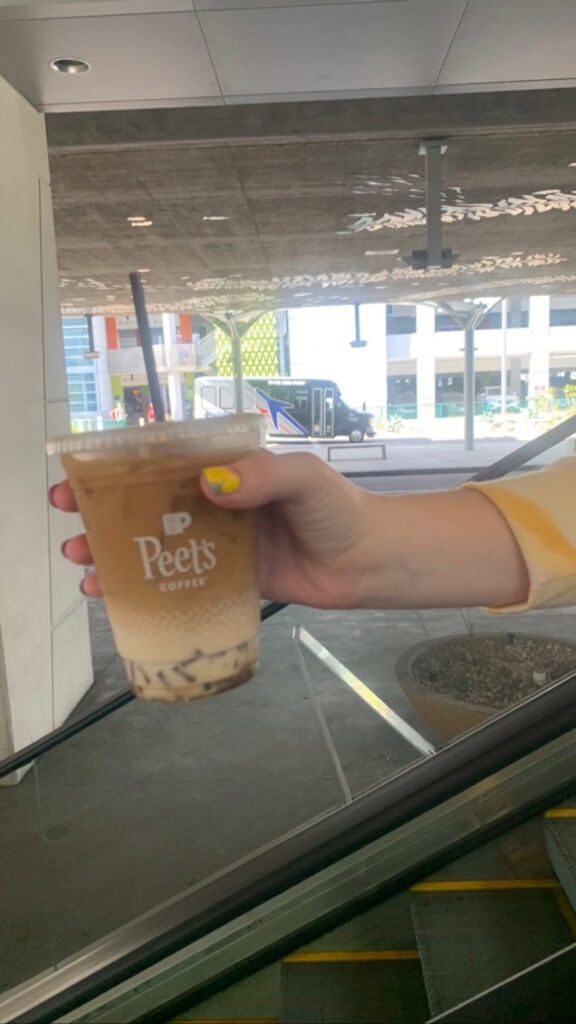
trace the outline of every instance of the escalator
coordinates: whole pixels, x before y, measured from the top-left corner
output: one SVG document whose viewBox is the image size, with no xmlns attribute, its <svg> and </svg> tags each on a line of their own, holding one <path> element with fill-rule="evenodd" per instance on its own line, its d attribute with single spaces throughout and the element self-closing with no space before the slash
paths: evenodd
<svg viewBox="0 0 576 1024">
<path fill-rule="evenodd" d="M 567 1021 L 572 1018 L 576 888 L 574 877 L 576 869 L 576 672 L 427 758 L 423 758 L 344 807 L 326 815 L 104 939 L 65 962 L 0 997 L 0 1022 L 16 1022 L 231 1021 L 480 1021 Z"/>
</svg>

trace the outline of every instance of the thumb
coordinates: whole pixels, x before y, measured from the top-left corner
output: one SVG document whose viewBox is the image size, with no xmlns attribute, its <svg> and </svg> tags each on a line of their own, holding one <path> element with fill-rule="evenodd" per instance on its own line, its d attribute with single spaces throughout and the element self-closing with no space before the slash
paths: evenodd
<svg viewBox="0 0 576 1024">
<path fill-rule="evenodd" d="M 205 496 L 214 504 L 224 508 L 237 509 L 248 509 L 257 508 L 276 501 L 298 504 L 307 502 L 318 494 L 319 474 L 328 469 L 315 455 L 304 453 L 278 455 L 263 450 L 225 466 L 208 467 L 203 470 L 200 479 L 201 488 Z"/>
</svg>

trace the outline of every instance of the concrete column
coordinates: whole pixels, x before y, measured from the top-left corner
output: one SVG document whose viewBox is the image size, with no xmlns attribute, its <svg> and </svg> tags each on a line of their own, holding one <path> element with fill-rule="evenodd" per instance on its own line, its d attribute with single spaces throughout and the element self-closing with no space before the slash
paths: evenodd
<svg viewBox="0 0 576 1024">
<path fill-rule="evenodd" d="M 435 417 L 436 394 L 435 385 L 435 359 L 433 355 L 419 355 L 416 361 L 417 375 L 417 389 L 418 419 L 430 419 Z"/>
<path fill-rule="evenodd" d="M 529 362 L 529 396 L 535 395 L 549 387 L 549 353 L 546 351 L 534 351 L 530 353 Z"/>
<path fill-rule="evenodd" d="M 418 419 L 430 419 L 435 417 L 435 410 L 436 402 L 434 342 L 435 334 L 435 307 L 421 304 L 416 306 L 416 334 L 412 339 L 410 351 L 410 355 L 416 359 L 417 389 Z"/>
<path fill-rule="evenodd" d="M 517 394 L 520 399 L 521 395 L 521 384 L 522 362 L 522 356 L 512 356 L 509 361 L 509 366 L 510 380 L 509 385 L 511 390 Z"/>
<path fill-rule="evenodd" d="M 530 300 L 530 311 L 529 318 L 531 342 L 531 349 L 529 363 L 529 397 L 549 387 L 549 359 L 550 337 L 549 319 L 550 311 L 550 301 L 548 296 L 532 296 Z"/>
<path fill-rule="evenodd" d="M 388 369 L 386 307 L 382 304 L 365 304 L 360 307 L 360 336 L 368 342 L 365 349 L 353 350 L 348 345 L 350 376 L 351 381 L 356 374 L 361 383 L 361 387 L 356 386 L 358 404 L 366 403 L 368 410 L 385 419 L 387 413 L 387 381 Z M 361 366 L 363 371 L 359 372 Z"/>
<path fill-rule="evenodd" d="M 95 350 L 100 353 L 100 358 L 95 361 L 99 412 L 105 420 L 114 406 L 114 400 L 108 368 L 108 343 L 105 318 L 101 316 L 93 316 L 92 321 L 93 337 Z"/>
<path fill-rule="evenodd" d="M 434 307 L 430 305 L 419 304 L 416 308 L 416 325 L 417 335 L 422 338 L 422 341 L 430 345 L 433 351 L 432 345 L 433 345 L 435 330 L 435 315 L 436 311 Z"/>
<path fill-rule="evenodd" d="M 69 415 L 47 153 L 43 118 L 0 78 L 0 227 L 2 271 L 0 275 L 0 345 L 2 349 L 2 371 L 0 375 L 0 464 L 6 485 L 0 505 L 0 757 L 6 756 L 60 725 L 93 681 L 85 604 L 78 590 L 82 572 L 62 558 L 59 550 L 64 538 L 81 531 L 80 519 L 48 508 L 47 488 L 63 476 L 58 462 L 45 456 L 46 438 L 69 431 Z"/>
<path fill-rule="evenodd" d="M 173 420 L 182 420 L 184 417 L 184 410 L 182 396 L 182 382 L 180 372 L 170 372 L 167 376 L 167 383 L 170 402 L 171 414 Z M 170 351 L 177 348 L 177 322 L 175 314 L 167 313 L 162 313 L 162 325 L 164 346 L 167 351 L 169 361 L 171 357 Z"/>
</svg>

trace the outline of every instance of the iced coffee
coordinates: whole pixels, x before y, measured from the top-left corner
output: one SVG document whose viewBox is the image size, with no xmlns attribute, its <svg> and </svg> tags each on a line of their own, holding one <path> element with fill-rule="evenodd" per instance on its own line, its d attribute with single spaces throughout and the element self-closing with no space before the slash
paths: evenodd
<svg viewBox="0 0 576 1024">
<path fill-rule="evenodd" d="M 50 441 L 48 452 L 58 452 L 82 516 L 113 632 L 131 687 L 140 697 L 173 701 L 199 698 L 238 686 L 252 677 L 258 661 L 259 599 L 256 575 L 256 544 L 254 512 L 218 509 L 203 496 L 198 481 L 203 466 L 228 463 L 255 449 L 263 442 L 263 419 L 258 415 L 244 415 L 71 436 Z"/>
</svg>

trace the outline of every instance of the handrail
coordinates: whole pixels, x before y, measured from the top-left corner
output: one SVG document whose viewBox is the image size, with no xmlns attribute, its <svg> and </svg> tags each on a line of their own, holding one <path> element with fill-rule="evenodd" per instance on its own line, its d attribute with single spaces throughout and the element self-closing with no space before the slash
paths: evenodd
<svg viewBox="0 0 576 1024">
<path fill-rule="evenodd" d="M 82 731 L 109 715 L 134 699 L 134 694 L 128 690 L 123 690 L 117 695 L 93 711 L 75 721 L 63 725 L 11 755 L 0 762 L 0 779 L 13 773 Z"/>
<path fill-rule="evenodd" d="M 515 470 L 520 468 L 526 463 L 576 433 L 576 414 L 575 414 L 537 437 L 527 442 L 511 453 L 498 460 L 490 466 L 480 469 L 471 479 L 475 482 L 481 482 L 502 477 Z"/>
<path fill-rule="evenodd" d="M 416 762 L 366 794 L 219 875 L 184 900 L 181 909 L 185 915 L 176 925 L 174 903 L 126 927 L 121 934 L 101 943 L 97 952 L 82 958 L 81 970 L 69 964 L 37 980 L 26 1010 L 8 1018 L 20 1024 L 47 1024 L 199 939 L 211 933 L 361 848 L 415 819 L 576 728 L 576 671 L 445 747 L 433 756 Z"/>
<path fill-rule="evenodd" d="M 65 724 L 0 762 L 0 779 L 27 765 L 40 756 L 76 735 L 134 699 L 134 694 L 129 690 L 125 690 L 93 712 L 69 724 Z M 480 482 L 498 478 L 521 467 L 526 462 L 571 436 L 576 432 L 576 414 L 487 467 L 482 468 L 471 477 L 471 481 Z M 260 613 L 261 621 L 265 621 L 289 606 L 286 602 L 269 602 L 262 607 Z M 386 471 L 386 475 L 410 475 L 409 471 Z M 434 474 L 456 470 L 442 470 L 435 468 L 428 471 Z M 365 476 L 373 473 L 347 474 L 346 476 Z M 423 471 L 416 471 L 411 475 L 417 475 Z"/>
</svg>

